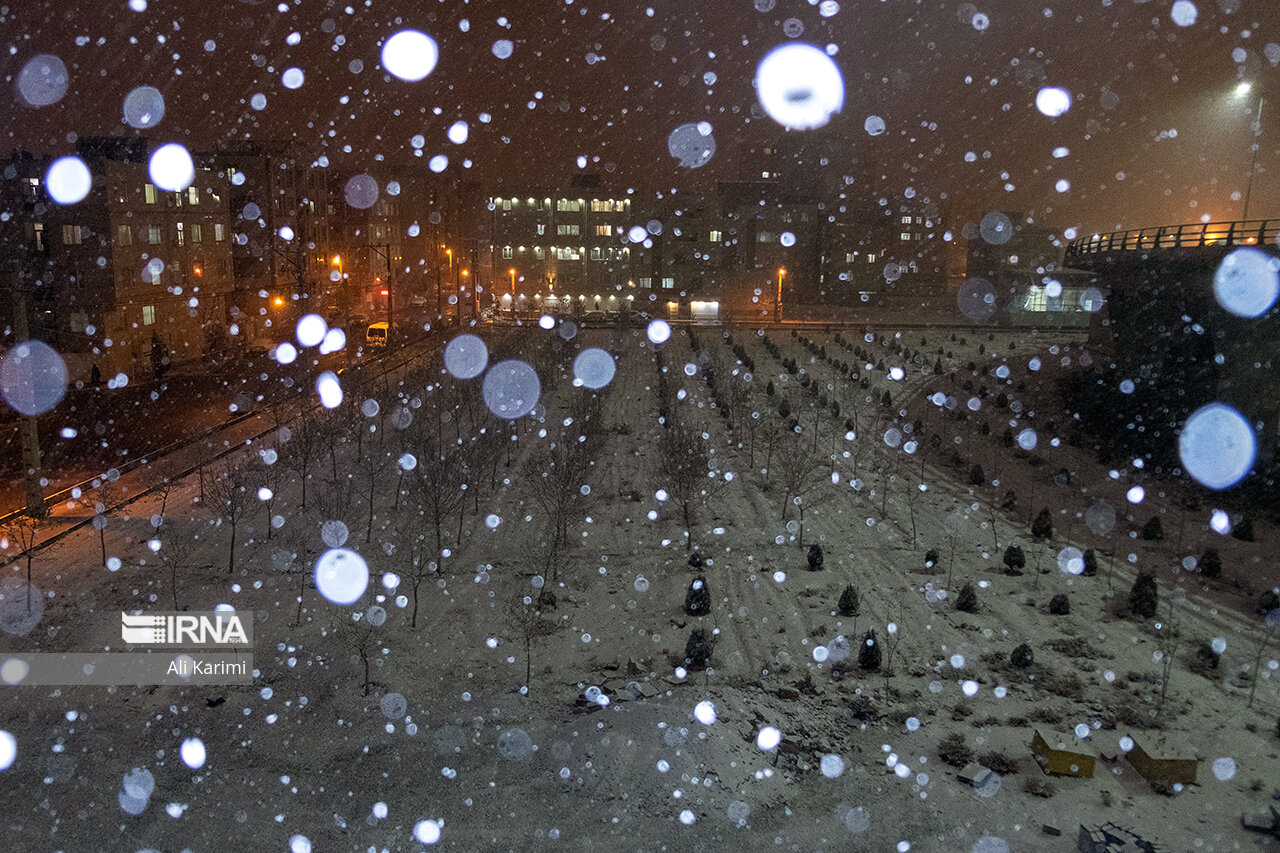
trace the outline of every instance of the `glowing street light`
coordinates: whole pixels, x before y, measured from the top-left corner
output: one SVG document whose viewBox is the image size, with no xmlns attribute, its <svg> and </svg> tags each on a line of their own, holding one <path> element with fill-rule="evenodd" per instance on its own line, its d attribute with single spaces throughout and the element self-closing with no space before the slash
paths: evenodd
<svg viewBox="0 0 1280 853">
<path fill-rule="evenodd" d="M 777 297 L 775 305 L 775 315 L 776 322 L 781 322 L 782 295 L 783 283 L 786 272 L 785 268 L 779 268 L 778 273 L 778 284 Z"/>
</svg>

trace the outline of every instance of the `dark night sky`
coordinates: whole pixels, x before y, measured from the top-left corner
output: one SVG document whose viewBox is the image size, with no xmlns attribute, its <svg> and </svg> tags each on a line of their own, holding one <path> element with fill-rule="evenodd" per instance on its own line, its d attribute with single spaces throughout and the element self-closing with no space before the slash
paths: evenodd
<svg viewBox="0 0 1280 853">
<path fill-rule="evenodd" d="M 164 91 L 168 114 L 150 136 L 202 149 L 226 137 L 295 138 L 303 151 L 344 168 L 360 168 L 375 156 L 406 157 L 414 134 L 426 136 L 425 154 L 451 155 L 444 179 L 556 181 L 575 172 L 580 154 L 614 166 L 613 179 L 640 192 L 707 187 L 710 180 L 758 176 L 761 147 L 776 142 L 783 131 L 755 105 L 754 67 L 770 48 L 788 41 L 783 22 L 792 17 L 804 25 L 799 41 L 836 45 L 846 87 L 845 108 L 827 127 L 804 134 L 829 160 L 809 166 L 831 187 L 852 176 L 851 201 L 901 200 L 909 187 L 960 217 L 976 218 L 987 209 L 1030 210 L 1046 225 L 1094 230 L 1238 217 L 1250 158 L 1251 108 L 1280 87 L 1266 45 L 1280 40 L 1280 4 L 1272 0 L 1198 0 L 1199 21 L 1181 28 L 1170 19 L 1173 0 L 989 0 L 976 6 L 991 17 L 985 32 L 972 27 L 965 3 L 934 0 L 846 0 L 831 18 L 805 0 L 779 0 L 771 12 L 759 12 L 752 0 L 625 2 L 353 0 L 351 6 L 319 0 L 290 3 L 283 13 L 274 2 L 148 0 L 145 11 L 133 11 L 125 0 L 22 2 L 10 6 L 0 22 L 6 53 L 3 70 L 14 100 L 2 127 L 12 146 L 46 154 L 70 152 L 69 134 L 135 133 L 120 121 L 122 98 L 144 83 Z M 378 65 L 381 40 L 407 26 L 428 32 L 440 43 L 440 65 L 418 84 L 387 78 Z M 13 84 L 25 61 L 41 51 L 58 55 L 68 66 L 72 86 L 60 103 L 36 109 L 22 104 Z M 1267 101 L 1251 213 L 1280 215 L 1280 189 L 1272 178 L 1280 143 L 1280 101 Z M 666 137 L 679 123 L 711 121 L 719 150 L 709 165 L 697 170 L 681 169 L 666 151 Z M 1068 87 L 1076 99 L 1068 115 L 1052 120 L 1035 110 L 1035 93 L 1042 84 Z M 472 125 L 468 143 L 455 147 L 444 133 L 460 117 Z M 294 92 L 281 86 L 281 73 L 293 65 L 305 71 L 305 84 Z M 872 113 L 885 119 L 889 132 L 873 139 L 862 127 Z M 511 59 L 497 59 L 490 50 L 499 37 L 516 43 Z M 1232 94 L 1241 78 L 1255 83 L 1248 99 Z M 248 105 L 255 92 L 268 98 L 264 111 Z M 1072 189 L 1058 194 L 1053 185 L 1065 177 Z M 1058 145 L 1071 149 L 1064 159 L 1051 156 Z"/>
</svg>

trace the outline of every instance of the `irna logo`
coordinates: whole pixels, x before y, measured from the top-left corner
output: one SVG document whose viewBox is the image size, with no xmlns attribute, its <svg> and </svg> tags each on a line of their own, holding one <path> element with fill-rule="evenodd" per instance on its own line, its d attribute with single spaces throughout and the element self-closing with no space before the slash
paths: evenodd
<svg viewBox="0 0 1280 853">
<path fill-rule="evenodd" d="M 237 647 L 251 647 L 250 634 L 239 613 L 232 611 L 199 612 L 169 612 L 138 614 L 121 613 L 121 629 L 124 642 L 135 645 L 158 645 L 200 647 L 230 646 Z"/>
</svg>

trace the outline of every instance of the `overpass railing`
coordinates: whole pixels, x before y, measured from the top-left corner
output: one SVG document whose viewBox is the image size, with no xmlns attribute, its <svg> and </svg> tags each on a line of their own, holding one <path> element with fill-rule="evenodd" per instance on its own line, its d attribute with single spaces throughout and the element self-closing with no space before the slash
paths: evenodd
<svg viewBox="0 0 1280 853">
<path fill-rule="evenodd" d="M 1064 262 L 1068 262 L 1073 258 L 1110 253 L 1135 252 L 1169 249 L 1245 246 L 1275 246 L 1280 235 L 1280 220 L 1251 220 L 1246 221 L 1182 224 L 1093 235 L 1071 241 L 1065 250 Z"/>
</svg>

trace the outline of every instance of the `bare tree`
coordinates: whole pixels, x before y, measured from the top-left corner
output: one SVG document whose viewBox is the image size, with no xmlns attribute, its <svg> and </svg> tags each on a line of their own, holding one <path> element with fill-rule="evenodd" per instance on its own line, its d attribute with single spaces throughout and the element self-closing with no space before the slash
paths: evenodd
<svg viewBox="0 0 1280 853">
<path fill-rule="evenodd" d="M 1261 629 L 1261 636 L 1258 642 L 1258 647 L 1253 666 L 1248 703 L 1247 707 L 1252 707 L 1258 682 L 1262 657 L 1272 636 L 1280 633 L 1280 612 L 1272 610 L 1265 614 Z"/>
<path fill-rule="evenodd" d="M 819 484 L 823 460 L 821 456 L 805 447 L 802 439 L 797 439 L 787 442 L 779 456 L 779 479 L 783 492 L 781 508 L 781 520 L 786 521 L 787 507 L 795 497 L 801 498 L 801 502 L 796 506 L 803 507 L 803 496 Z M 803 521 L 803 509 L 801 509 L 801 524 Z"/>
<path fill-rule="evenodd" d="M 393 462 L 389 452 L 381 449 L 375 450 L 371 448 L 369 452 L 358 457 L 359 476 L 355 478 L 357 490 L 365 501 L 367 510 L 366 535 L 366 542 L 371 541 L 377 494 L 384 488 L 384 482 Z"/>
<path fill-rule="evenodd" d="M 158 533 L 165 520 L 168 501 L 172 493 L 178 484 L 176 480 L 165 477 L 150 486 L 150 492 L 154 495 L 160 497 L 160 506 L 158 514 L 157 512 L 158 523 L 153 525 Z"/>
<path fill-rule="evenodd" d="M 917 505 L 927 487 L 922 483 L 906 490 L 905 503 L 908 510 L 911 529 L 912 541 L 912 549 L 917 550 L 917 544 L 916 503 Z"/>
<path fill-rule="evenodd" d="M 411 491 L 424 520 L 434 534 L 435 552 L 438 557 L 444 553 L 444 527 L 446 519 L 450 519 L 466 496 L 461 489 L 462 479 L 461 467 L 453 447 L 444 445 L 438 431 L 424 429 L 419 431 L 420 447 L 417 464 L 413 470 L 414 477 Z"/>
<path fill-rule="evenodd" d="M 374 637 L 374 626 L 365 613 L 356 612 L 350 614 L 346 621 L 342 622 L 341 633 L 346 645 L 352 650 L 353 656 L 361 663 L 363 674 L 363 695 L 368 696 L 371 682 L 370 665 L 375 646 Z"/>
<path fill-rule="evenodd" d="M 526 656 L 526 674 L 525 683 L 521 690 L 521 694 L 528 695 L 531 690 L 531 649 L 534 640 L 550 636 L 556 633 L 559 627 L 559 623 L 542 615 L 532 596 L 522 596 L 513 601 L 507 611 L 507 622 L 517 639 L 523 643 Z"/>
<path fill-rule="evenodd" d="M 280 460 L 288 470 L 295 472 L 299 477 L 301 489 L 300 508 L 306 510 L 308 484 L 315 470 L 322 448 L 322 436 L 319 422 L 315 413 L 305 407 L 291 427 L 282 427 L 278 433 L 281 437 L 279 448 Z M 287 429 L 289 435 L 285 440 L 283 430 Z"/>
<path fill-rule="evenodd" d="M 885 662 L 881 669 L 884 679 L 884 694 L 886 705 L 891 702 L 890 678 L 895 674 L 893 668 L 893 658 L 901 639 L 901 627 L 897 622 L 889 621 L 886 628 L 886 637 L 882 644 L 885 651 Z"/>
<path fill-rule="evenodd" d="M 766 409 L 761 415 L 761 422 L 759 426 L 760 437 L 765 451 L 764 480 L 767 485 L 773 469 L 772 462 L 774 455 L 782 445 L 785 434 L 783 426 L 779 419 Z"/>
<path fill-rule="evenodd" d="M 1176 655 L 1181 644 L 1182 634 L 1177 623 L 1176 614 L 1181 605 L 1187 600 L 1185 590 L 1180 587 L 1172 587 L 1169 592 L 1169 617 L 1163 629 L 1161 647 L 1161 687 L 1156 709 L 1157 714 L 1162 712 Z"/>
<path fill-rule="evenodd" d="M 5 538 L 16 545 L 20 556 L 25 557 L 27 583 L 26 598 L 26 613 L 31 614 L 32 576 L 32 562 L 34 550 L 38 541 L 40 532 L 44 524 L 44 519 L 31 515 L 24 509 L 8 519 L 0 530 Z"/>
<path fill-rule="evenodd" d="M 274 502 L 282 486 L 283 474 L 283 465 L 277 452 L 276 461 L 265 464 L 261 474 L 263 486 L 267 489 L 266 498 L 262 501 L 266 513 L 267 523 L 266 539 L 269 541 L 272 537 L 274 527 L 272 523 Z"/>
<path fill-rule="evenodd" d="M 568 525 L 575 512 L 584 512 L 591 499 L 589 488 L 584 492 L 585 481 L 590 469 L 590 443 L 577 441 L 574 432 L 567 427 L 556 439 L 536 444 L 525 463 L 523 482 L 532 499 L 546 515 L 549 532 L 548 551 L 543 574 L 550 574 L 553 581 L 558 580 L 558 547 L 568 544 Z"/>
<path fill-rule="evenodd" d="M 959 538 L 964 531 L 965 521 L 965 515 L 959 510 L 953 510 L 944 521 L 944 530 L 949 544 L 949 560 L 947 586 L 949 592 L 952 588 L 952 582 L 957 544 Z"/>
<path fill-rule="evenodd" d="M 416 621 L 419 610 L 419 591 L 423 582 L 437 571 L 439 565 L 429 558 L 428 539 L 417 523 L 421 516 L 420 511 L 405 508 L 399 511 L 396 516 L 392 541 L 394 548 L 392 555 L 399 565 L 403 567 L 404 575 L 408 578 L 412 597 L 411 627 L 416 628 Z"/>
<path fill-rule="evenodd" d="M 113 507 L 117 500 L 115 481 L 107 478 L 105 475 L 92 481 L 92 492 L 82 492 L 77 500 L 80 505 L 93 511 L 94 515 L 92 522 L 93 528 L 99 532 L 101 559 L 104 568 L 107 564 L 107 556 L 105 546 L 105 531 L 108 521 L 108 514 Z"/>
<path fill-rule="evenodd" d="M 192 568 L 192 560 L 195 553 L 198 536 L 194 535 L 175 534 L 162 541 L 158 554 L 162 562 L 169 571 L 173 610 L 180 610 L 178 596 L 178 574 L 180 570 Z"/>
<path fill-rule="evenodd" d="M 660 437 L 658 450 L 659 462 L 657 477 L 659 485 L 666 490 L 669 500 L 680 509 L 682 521 L 686 536 L 686 549 L 692 549 L 692 532 L 698 508 L 707 504 L 720 493 L 725 482 L 712 467 L 712 459 L 708 439 L 695 427 L 677 416 Z"/>
<path fill-rule="evenodd" d="M 211 508 L 221 521 L 228 523 L 230 527 L 229 552 L 229 573 L 234 574 L 237 528 L 249 509 L 252 497 L 248 489 L 244 472 L 233 465 L 228 463 L 214 481 L 210 484 L 209 501 Z"/>
</svg>

